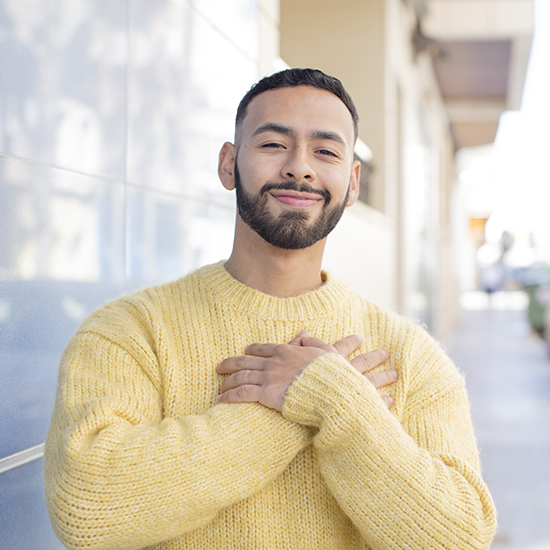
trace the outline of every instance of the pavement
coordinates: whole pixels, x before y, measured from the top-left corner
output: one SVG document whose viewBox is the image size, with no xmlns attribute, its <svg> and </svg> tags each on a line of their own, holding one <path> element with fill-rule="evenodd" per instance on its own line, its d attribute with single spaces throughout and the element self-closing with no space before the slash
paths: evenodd
<svg viewBox="0 0 550 550">
<path fill-rule="evenodd" d="M 497 506 L 499 525 L 491 550 L 550 550 L 550 352 L 547 344 L 535 333 L 531 331 L 527 318 L 525 296 L 518 293 L 503 294 L 494 298 L 491 304 L 475 295 L 464 301 L 468 309 L 463 311 L 460 326 L 445 345 L 448 353 L 465 375 L 484 476 Z"/>
</svg>

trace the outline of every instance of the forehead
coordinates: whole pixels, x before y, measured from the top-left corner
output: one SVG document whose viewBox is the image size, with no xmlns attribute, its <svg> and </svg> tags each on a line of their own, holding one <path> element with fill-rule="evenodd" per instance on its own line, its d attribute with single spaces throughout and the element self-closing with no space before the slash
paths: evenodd
<svg viewBox="0 0 550 550">
<path fill-rule="evenodd" d="M 281 125 L 292 129 L 298 134 L 312 134 L 319 131 L 336 132 L 342 137 L 347 146 L 353 147 L 354 137 L 354 129 L 352 116 L 343 102 L 335 95 L 327 91 L 307 86 L 281 88 L 264 92 L 255 97 L 249 104 L 239 132 L 243 140 L 253 135 L 256 129 L 263 125 L 270 123 Z"/>
</svg>

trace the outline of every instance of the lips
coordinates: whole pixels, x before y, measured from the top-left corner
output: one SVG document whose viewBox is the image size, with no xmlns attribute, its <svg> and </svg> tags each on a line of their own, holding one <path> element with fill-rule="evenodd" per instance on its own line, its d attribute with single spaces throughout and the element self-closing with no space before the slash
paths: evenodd
<svg viewBox="0 0 550 550">
<path fill-rule="evenodd" d="M 271 194 L 274 198 L 283 203 L 296 208 L 306 208 L 313 205 L 317 203 L 322 198 L 315 196 L 313 196 L 307 193 L 302 193 L 290 190 L 279 190 L 277 191 L 272 191 Z"/>
</svg>

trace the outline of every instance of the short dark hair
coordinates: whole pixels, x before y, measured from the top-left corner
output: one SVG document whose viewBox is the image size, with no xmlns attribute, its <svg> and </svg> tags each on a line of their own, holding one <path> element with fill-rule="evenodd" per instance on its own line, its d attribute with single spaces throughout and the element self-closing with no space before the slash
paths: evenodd
<svg viewBox="0 0 550 550">
<path fill-rule="evenodd" d="M 338 97 L 345 104 L 351 115 L 353 120 L 355 140 L 358 136 L 358 125 L 359 119 L 356 108 L 350 96 L 339 79 L 328 75 L 318 69 L 302 68 L 291 68 L 273 74 L 262 79 L 251 87 L 242 99 L 238 107 L 235 124 L 237 129 L 246 116 L 248 105 L 255 97 L 266 91 L 287 87 L 308 86 L 327 91 Z"/>
</svg>

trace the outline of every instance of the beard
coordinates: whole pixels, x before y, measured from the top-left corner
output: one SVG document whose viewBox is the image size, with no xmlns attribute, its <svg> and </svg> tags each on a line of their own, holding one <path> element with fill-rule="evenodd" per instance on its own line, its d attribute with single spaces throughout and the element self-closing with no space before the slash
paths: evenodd
<svg viewBox="0 0 550 550">
<path fill-rule="evenodd" d="M 330 208 L 331 196 L 328 191 L 315 189 L 306 183 L 298 184 L 292 181 L 277 184 L 273 183 L 264 184 L 257 196 L 248 193 L 243 188 L 236 160 L 235 163 L 235 184 L 238 213 L 243 221 L 247 225 L 268 243 L 278 248 L 289 250 L 295 250 L 308 248 L 326 237 L 336 226 L 343 214 L 349 197 L 350 187 L 348 187 L 344 200 Z M 268 192 L 273 189 L 298 191 L 317 194 L 325 198 L 322 210 L 316 220 L 310 222 L 310 213 L 299 210 L 288 210 L 277 216 L 272 215 L 268 210 L 267 203 L 269 196 Z"/>
</svg>

